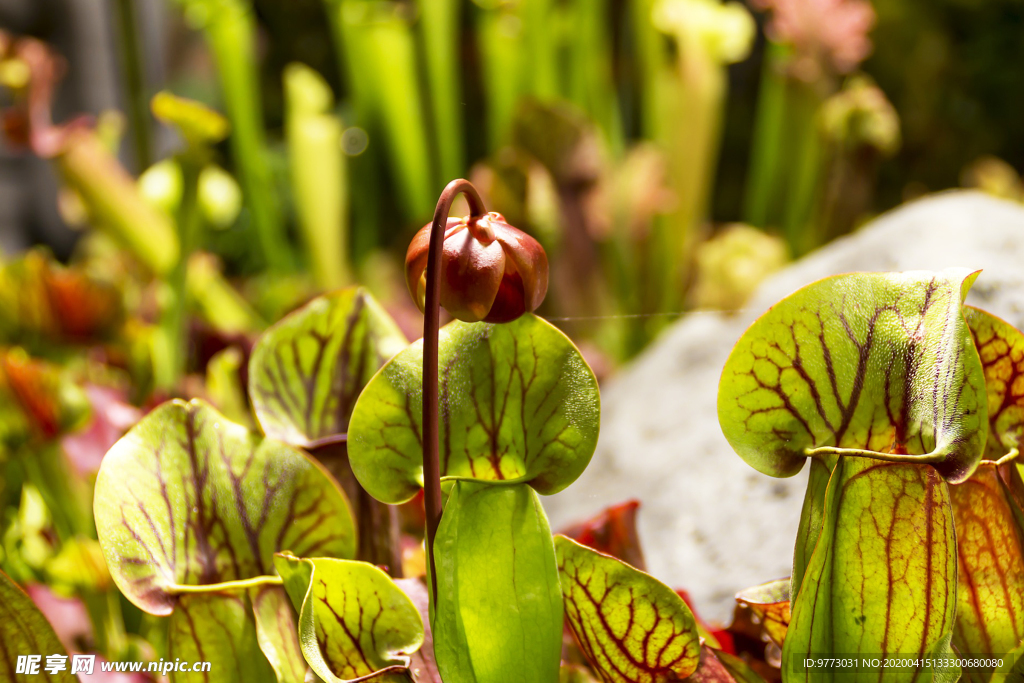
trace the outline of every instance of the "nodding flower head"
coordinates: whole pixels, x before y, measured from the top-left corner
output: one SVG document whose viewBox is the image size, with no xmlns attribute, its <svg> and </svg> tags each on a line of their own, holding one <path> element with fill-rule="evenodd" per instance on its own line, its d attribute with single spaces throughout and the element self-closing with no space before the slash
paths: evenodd
<svg viewBox="0 0 1024 683">
<path fill-rule="evenodd" d="M 548 280 L 548 262 L 544 250 L 535 239 L 507 223 L 501 214 L 491 212 L 478 217 L 448 218 L 444 236 L 440 275 L 440 303 L 453 317 L 466 322 L 509 322 L 538 307 L 546 295 Z M 426 276 L 431 227 L 429 223 L 414 236 L 406 255 L 406 274 L 409 290 L 421 311 L 425 310 Z"/>
</svg>

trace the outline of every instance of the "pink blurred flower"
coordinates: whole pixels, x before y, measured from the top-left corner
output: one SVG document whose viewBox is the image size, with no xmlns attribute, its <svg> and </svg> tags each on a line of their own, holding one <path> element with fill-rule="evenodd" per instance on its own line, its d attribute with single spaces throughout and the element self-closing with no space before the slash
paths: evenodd
<svg viewBox="0 0 1024 683">
<path fill-rule="evenodd" d="M 109 449 L 131 427 L 141 419 L 142 413 L 139 409 L 127 403 L 125 392 L 114 388 L 91 385 L 86 385 L 85 390 L 92 408 L 92 420 L 82 429 L 66 436 L 62 440 L 62 445 L 69 460 L 80 474 L 92 474 L 98 471 L 103 457 Z"/>
<path fill-rule="evenodd" d="M 43 584 L 30 584 L 25 587 L 25 591 L 53 627 L 60 642 L 69 651 L 79 651 L 83 646 L 91 643 L 93 639 L 92 625 L 83 602 L 75 598 L 65 598 L 58 596 Z M 54 653 L 38 653 L 45 655 Z"/>
<path fill-rule="evenodd" d="M 869 0 L 752 0 L 753 4 L 762 9 L 772 11 L 772 18 L 766 30 L 773 41 L 793 45 L 797 53 L 792 67 L 794 76 L 812 82 L 822 75 L 823 70 L 843 74 L 853 71 L 871 52 L 872 44 L 868 36 L 875 23 L 876 14 Z"/>
</svg>

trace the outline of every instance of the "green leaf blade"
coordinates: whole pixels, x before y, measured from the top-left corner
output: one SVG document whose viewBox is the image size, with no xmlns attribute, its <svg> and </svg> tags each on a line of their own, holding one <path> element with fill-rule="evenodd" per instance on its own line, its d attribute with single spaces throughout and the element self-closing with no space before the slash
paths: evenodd
<svg viewBox="0 0 1024 683">
<path fill-rule="evenodd" d="M 27 676 L 16 674 L 17 657 L 27 655 L 38 655 L 42 657 L 38 673 L 31 679 L 57 683 L 76 683 L 77 677 L 70 674 L 70 663 L 65 671 L 50 675 L 44 670 L 47 655 L 67 655 L 52 627 L 27 594 L 18 587 L 4 572 L 0 571 L 0 683 L 18 683 Z"/>
<path fill-rule="evenodd" d="M 257 640 L 261 650 L 274 670 L 278 683 L 304 683 L 308 667 L 302 654 L 298 636 L 298 628 L 293 608 L 285 589 L 279 586 L 262 586 L 249 590 L 249 597 L 253 607 Z"/>
<path fill-rule="evenodd" d="M 502 325 L 454 322 L 441 329 L 439 344 L 440 392 L 440 455 L 442 476 L 491 481 L 524 480 L 545 496 L 562 490 L 582 473 L 594 452 L 599 428 L 600 401 L 596 379 L 575 346 L 563 333 L 534 315 L 526 315 L 511 323 Z M 389 362 L 367 386 L 353 412 L 348 448 L 353 470 L 362 485 L 378 500 L 396 504 L 410 499 L 422 487 L 422 342 L 416 342 Z"/>
<path fill-rule="evenodd" d="M 182 596 L 168 624 L 168 661 L 179 659 L 185 662 L 210 662 L 211 666 L 204 679 L 217 683 L 248 683 L 252 681 L 275 681 L 275 672 L 260 648 L 252 606 L 246 594 L 209 594 Z M 172 683 L 191 683 L 197 679 L 195 672 L 170 672 L 169 679 Z"/>
<path fill-rule="evenodd" d="M 725 367 L 719 389 L 718 416 L 730 445 L 754 468 L 773 476 L 790 476 L 799 471 L 808 454 L 835 455 L 837 449 L 856 449 L 861 454 L 933 463 L 951 483 L 966 479 L 976 466 L 986 441 L 987 409 L 981 365 L 961 312 L 963 298 L 977 274 L 964 269 L 952 269 L 936 273 L 858 273 L 827 278 L 796 291 L 759 318 L 737 343 Z"/>
<path fill-rule="evenodd" d="M 173 401 L 156 408 L 107 453 L 97 479 L 94 508 L 101 547 L 116 584 L 133 603 L 151 614 L 166 615 L 174 611 L 179 586 L 201 586 L 273 575 L 273 553 L 287 548 L 300 553 L 352 557 L 356 542 L 352 516 L 344 496 L 322 468 L 300 452 L 276 441 L 259 439 L 240 426 L 233 424 L 206 403 Z"/>
<path fill-rule="evenodd" d="M 445 683 L 516 683 L 520 681 L 553 681 L 558 680 L 563 619 L 561 592 L 551 532 L 536 492 L 526 484 L 504 485 L 459 481 L 453 485 L 435 540 L 435 559 L 437 570 L 437 597 L 431 622 L 437 664 Z"/>
<path fill-rule="evenodd" d="M 989 433 L 984 462 L 968 480 L 950 489 L 957 534 L 958 566 L 958 609 L 953 644 L 962 653 L 985 655 L 1004 655 L 1018 646 L 1024 638 L 1024 527 L 1019 502 L 1014 500 L 1013 487 L 1020 485 L 1013 461 L 997 467 L 994 462 L 1019 448 L 1024 430 L 1024 400 L 1015 388 L 1024 372 L 1024 335 L 1008 323 L 979 309 L 967 307 L 965 315 L 983 366 L 988 400 Z M 969 672 L 973 678 L 989 679 L 993 668 Z"/>
<path fill-rule="evenodd" d="M 683 600 L 671 589 L 647 574 L 559 535 L 554 539 L 568 621 L 583 651 L 606 683 L 629 683 L 681 680 L 697 672 L 701 654 L 701 647 L 695 619 Z"/>
<path fill-rule="evenodd" d="M 391 357 L 406 347 L 406 338 L 380 305 L 362 288 L 349 288 L 318 297 L 269 328 L 256 345 L 250 361 L 250 392 L 257 417 L 265 434 L 290 444 L 305 447 L 312 446 L 319 440 L 346 434 L 350 417 L 357 398 L 378 369 Z"/>
<path fill-rule="evenodd" d="M 414 604 L 384 572 L 367 563 L 323 558 L 309 559 L 280 554 L 274 560 L 287 585 L 293 602 L 300 597 L 299 638 L 303 655 L 314 672 L 327 683 L 336 683 L 370 679 L 388 681 L 390 674 L 401 674 L 408 669 L 411 654 L 420 648 L 424 639 L 423 622 Z"/>
</svg>

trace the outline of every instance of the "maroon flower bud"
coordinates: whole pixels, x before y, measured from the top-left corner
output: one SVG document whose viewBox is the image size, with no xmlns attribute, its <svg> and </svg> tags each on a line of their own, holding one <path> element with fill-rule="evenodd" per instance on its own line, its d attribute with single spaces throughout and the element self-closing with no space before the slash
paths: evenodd
<svg viewBox="0 0 1024 683">
<path fill-rule="evenodd" d="M 500 323 L 512 321 L 526 312 L 535 310 L 543 300 L 547 290 L 548 266 L 546 254 L 540 244 L 527 234 L 507 224 L 501 214 L 491 212 L 481 217 L 448 218 L 443 244 L 440 303 L 453 317 L 466 322 L 482 321 Z M 429 223 L 414 236 L 406 255 L 406 274 L 409 290 L 421 311 L 425 309 L 426 275 L 431 227 Z"/>
</svg>

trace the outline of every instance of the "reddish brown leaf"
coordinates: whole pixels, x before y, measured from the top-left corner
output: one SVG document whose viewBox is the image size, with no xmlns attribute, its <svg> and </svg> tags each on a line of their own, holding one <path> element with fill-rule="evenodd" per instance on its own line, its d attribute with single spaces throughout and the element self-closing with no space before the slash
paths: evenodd
<svg viewBox="0 0 1024 683">
<path fill-rule="evenodd" d="M 790 602 L 790 579 L 783 579 L 756 586 L 742 591 L 736 595 L 736 599 L 739 604 L 750 609 L 760 622 L 763 633 L 769 637 L 775 644 L 782 647 L 791 617 Z"/>
<path fill-rule="evenodd" d="M 640 502 L 634 499 L 607 508 L 597 515 L 585 521 L 569 527 L 561 532 L 581 544 L 621 560 L 638 569 L 646 572 L 646 565 L 636 527 L 636 517 Z"/>
</svg>

